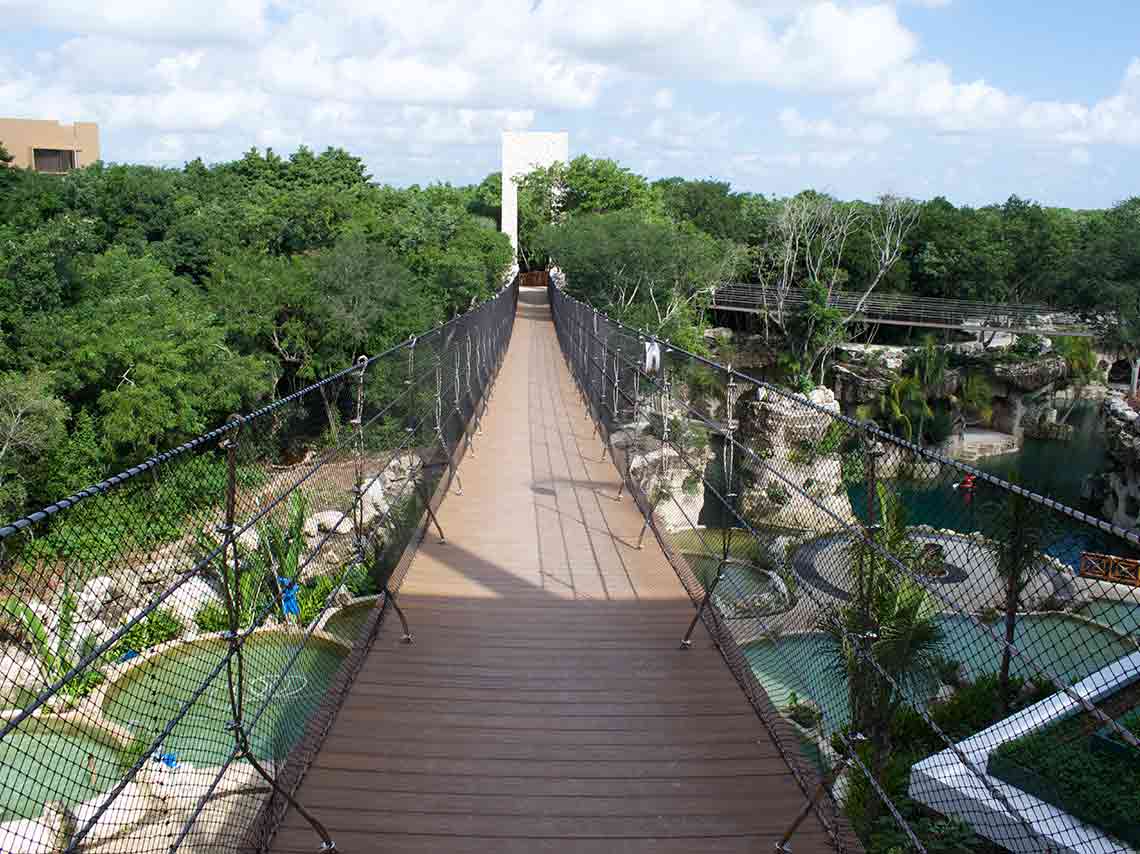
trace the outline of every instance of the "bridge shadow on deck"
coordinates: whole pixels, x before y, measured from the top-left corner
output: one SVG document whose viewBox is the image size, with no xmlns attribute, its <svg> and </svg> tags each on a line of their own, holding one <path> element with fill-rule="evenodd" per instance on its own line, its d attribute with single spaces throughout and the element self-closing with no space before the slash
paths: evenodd
<svg viewBox="0 0 1140 854">
<path fill-rule="evenodd" d="M 707 634 L 699 628 L 692 650 L 680 651 L 677 643 L 693 613 L 688 596 L 652 536 L 640 552 L 634 546 L 643 521 L 630 500 L 617 502 L 618 473 L 605 462 L 558 350 L 544 291 L 522 292 L 511 344 L 475 452 L 461 466 L 465 494 L 448 496 L 439 514 L 448 542 L 424 541 L 401 589 L 400 600 L 417 638 L 412 646 L 401 644 L 392 620 L 385 624 L 300 791 L 301 800 L 328 826 L 341 852 L 735 852 L 769 852 L 804 803 L 804 795 Z M 272 844 L 276 852 L 312 852 L 318 841 L 307 823 L 291 812 Z M 796 853 L 834 850 L 814 815 L 793 840 Z"/>
</svg>

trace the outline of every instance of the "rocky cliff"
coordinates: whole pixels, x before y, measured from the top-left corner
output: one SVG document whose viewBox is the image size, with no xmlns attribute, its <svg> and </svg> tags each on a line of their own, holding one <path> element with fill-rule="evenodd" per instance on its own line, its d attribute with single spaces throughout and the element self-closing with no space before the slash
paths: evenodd
<svg viewBox="0 0 1140 854">
<path fill-rule="evenodd" d="M 1106 417 L 1106 434 L 1109 455 L 1114 467 L 1102 479 L 1100 490 L 1103 495 L 1102 514 L 1115 524 L 1129 528 L 1140 528 L 1140 415 L 1126 402 L 1121 392 L 1109 392 L 1103 404 Z"/>
</svg>

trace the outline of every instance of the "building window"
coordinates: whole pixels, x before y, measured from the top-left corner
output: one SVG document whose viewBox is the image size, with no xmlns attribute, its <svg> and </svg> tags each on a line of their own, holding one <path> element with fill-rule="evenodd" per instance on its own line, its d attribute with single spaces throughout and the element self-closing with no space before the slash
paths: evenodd
<svg viewBox="0 0 1140 854">
<path fill-rule="evenodd" d="M 42 149 L 36 148 L 34 152 L 34 170 L 42 172 L 64 173 L 75 168 L 75 152 L 71 150 L 51 149 Z"/>
</svg>

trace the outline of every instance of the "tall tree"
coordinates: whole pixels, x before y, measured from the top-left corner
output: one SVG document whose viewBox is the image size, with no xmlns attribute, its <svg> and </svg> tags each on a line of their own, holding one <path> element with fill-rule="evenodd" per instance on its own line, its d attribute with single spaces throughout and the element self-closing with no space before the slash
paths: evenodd
<svg viewBox="0 0 1140 854">
<path fill-rule="evenodd" d="M 1020 494 L 1007 492 L 991 508 L 998 573 L 1003 589 L 1002 607 L 1004 628 L 1004 641 L 998 675 L 998 713 L 1002 718 L 1010 714 L 1012 699 L 1010 687 L 1011 649 L 1015 641 L 1018 616 L 1023 594 L 1035 574 L 1044 544 L 1045 518 L 1039 506 Z"/>
</svg>

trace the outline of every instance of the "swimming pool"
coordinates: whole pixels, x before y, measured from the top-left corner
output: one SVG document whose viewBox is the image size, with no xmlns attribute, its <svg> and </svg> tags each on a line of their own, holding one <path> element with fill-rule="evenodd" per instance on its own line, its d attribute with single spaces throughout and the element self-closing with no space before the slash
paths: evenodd
<svg viewBox="0 0 1140 854">
<path fill-rule="evenodd" d="M 754 673 L 778 709 L 788 704 L 792 692 L 815 701 L 823 713 L 825 732 L 829 733 L 848 722 L 849 712 L 845 673 L 836 661 L 832 641 L 820 632 L 782 637 L 776 641 L 760 641 L 747 645 L 744 650 Z M 1023 615 L 1018 621 L 1014 644 L 1043 668 L 1070 684 L 1094 672 L 1136 649 L 1112 633 L 1066 615 Z M 942 656 L 962 663 L 971 678 L 996 672 L 1000 665 L 1001 647 L 987 632 L 963 616 L 945 615 L 938 618 L 944 635 Z M 1020 676 L 1034 675 L 1033 668 L 1015 656 L 1011 673 Z"/>
<path fill-rule="evenodd" d="M 248 722 L 263 705 L 266 710 L 249 736 L 255 755 L 264 759 L 282 759 L 302 735 L 309 717 L 319 705 L 338 670 L 346 650 L 319 638 L 309 637 L 301 647 L 297 660 L 277 684 L 292 655 L 302 643 L 299 636 L 277 631 L 254 634 L 247 641 L 244 653 L 245 717 Z M 148 742 L 154 739 L 177 714 L 226 653 L 229 645 L 217 637 L 180 644 L 136 665 L 108 689 L 102 708 L 105 715 Z M 177 760 L 202 765 L 217 765 L 227 760 L 234 745 L 225 724 L 233 719 L 229 701 L 226 675 L 224 669 L 190 708 L 163 743 L 162 750 L 173 754 Z"/>
</svg>

